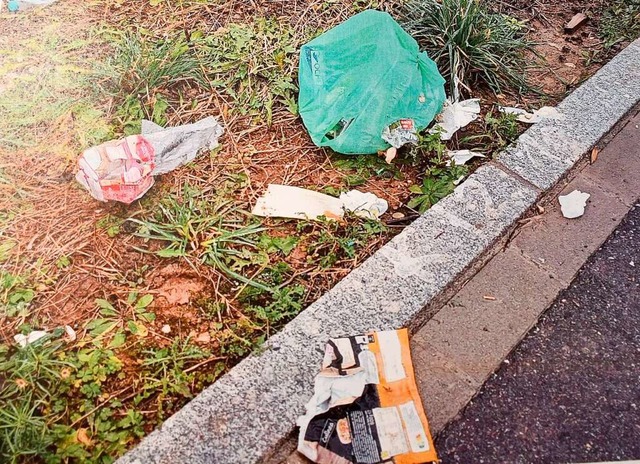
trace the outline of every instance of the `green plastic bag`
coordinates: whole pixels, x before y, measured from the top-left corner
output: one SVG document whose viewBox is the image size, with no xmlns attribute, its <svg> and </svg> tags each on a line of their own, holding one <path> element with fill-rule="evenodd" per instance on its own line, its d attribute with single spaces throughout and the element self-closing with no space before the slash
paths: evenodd
<svg viewBox="0 0 640 464">
<path fill-rule="evenodd" d="M 418 131 L 426 128 L 440 111 L 445 100 L 444 81 L 435 64 L 424 52 L 420 52 L 417 42 L 387 13 L 373 10 L 367 10 L 353 17 L 303 46 L 301 50 L 299 76 L 300 92 L 298 109 L 315 145 L 330 147 L 337 152 L 347 154 L 363 154 L 374 153 L 391 147 L 382 137 L 383 131 L 396 122 L 412 121 Z"/>
</svg>

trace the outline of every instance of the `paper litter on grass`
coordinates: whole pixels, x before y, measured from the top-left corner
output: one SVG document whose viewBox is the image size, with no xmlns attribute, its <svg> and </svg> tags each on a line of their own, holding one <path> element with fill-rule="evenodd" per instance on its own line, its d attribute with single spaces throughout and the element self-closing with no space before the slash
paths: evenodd
<svg viewBox="0 0 640 464">
<path fill-rule="evenodd" d="M 456 151 L 447 150 L 446 154 L 449 159 L 448 166 L 457 165 L 463 165 L 465 164 L 475 157 L 486 158 L 484 154 L 476 152 L 469 150 L 454 150 Z"/>
<path fill-rule="evenodd" d="M 328 340 L 321 369 L 315 380 L 314 394 L 306 406 L 306 414 L 298 418 L 297 424 L 301 427 L 297 450 L 314 462 L 322 464 L 376 463 L 426 463 L 438 460 L 424 411 L 415 381 L 407 329 L 367 333 L 363 335 Z"/>
<path fill-rule="evenodd" d="M 480 108 L 479 99 L 471 99 L 452 103 L 448 99 L 445 103 L 442 112 L 436 118 L 437 122 L 429 132 L 434 133 L 440 130 L 441 140 L 450 140 L 455 133 L 460 129 L 466 126 L 477 118 L 480 112 Z"/>
<path fill-rule="evenodd" d="M 498 110 L 504 113 L 517 115 L 517 120 L 521 122 L 530 124 L 537 123 L 545 119 L 554 119 L 559 120 L 564 119 L 564 115 L 558 111 L 555 107 L 545 106 L 537 110 L 535 110 L 531 113 L 523 109 L 511 107 L 505 107 L 499 106 Z"/>
<path fill-rule="evenodd" d="M 387 202 L 371 193 L 365 193 L 355 190 L 344 193 L 338 198 L 303 188 L 276 184 L 270 184 L 265 194 L 258 199 L 251 213 L 258 216 L 311 220 L 315 220 L 322 216 L 331 219 L 341 219 L 344 215 L 345 210 L 354 212 L 358 216 L 372 219 L 376 219 L 387 211 L 388 207 Z"/>
<path fill-rule="evenodd" d="M 16 343 L 23 348 L 30 344 L 35 342 L 49 334 L 47 331 L 41 331 L 37 330 L 33 331 L 26 335 L 22 334 L 17 334 L 13 337 Z"/>
</svg>

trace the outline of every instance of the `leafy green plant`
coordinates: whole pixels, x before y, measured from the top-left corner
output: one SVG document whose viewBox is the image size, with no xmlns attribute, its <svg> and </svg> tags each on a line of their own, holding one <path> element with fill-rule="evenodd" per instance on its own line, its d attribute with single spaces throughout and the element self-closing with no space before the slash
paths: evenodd
<svg viewBox="0 0 640 464">
<path fill-rule="evenodd" d="M 116 236 L 121 232 L 121 228 L 124 222 L 124 220 L 116 216 L 108 214 L 100 218 L 96 223 L 97 228 L 105 230 L 108 236 L 112 238 Z"/>
<path fill-rule="evenodd" d="M 142 373 L 141 380 L 143 384 L 143 389 L 154 392 L 160 391 L 159 404 L 165 397 L 176 395 L 185 398 L 191 398 L 193 395 L 191 387 L 195 374 L 191 371 L 186 370 L 189 364 L 211 357 L 210 351 L 192 345 L 188 339 L 182 340 L 176 339 L 169 347 L 158 349 L 143 350 Z"/>
<path fill-rule="evenodd" d="M 495 115 L 493 110 L 485 115 L 483 127 L 479 133 L 461 138 L 459 144 L 481 151 L 489 153 L 503 148 L 515 141 L 523 130 L 523 125 L 518 122 L 517 115 L 497 111 Z"/>
<path fill-rule="evenodd" d="M 32 301 L 36 295 L 33 285 L 28 278 L 22 275 L 15 275 L 6 271 L 0 270 L 0 307 L 4 308 L 0 312 L 0 316 L 14 317 L 18 315 L 25 315 Z"/>
<path fill-rule="evenodd" d="M 164 258 L 186 257 L 193 256 L 218 269 L 230 277 L 244 283 L 270 290 L 261 284 L 238 273 L 235 269 L 241 269 L 246 266 L 247 260 L 251 261 L 251 250 L 258 249 L 254 238 L 265 229 L 258 224 L 247 224 L 247 215 L 236 207 L 231 201 L 220 196 L 206 197 L 191 187 L 185 186 L 181 199 L 169 195 L 157 207 L 157 211 L 152 217 L 143 220 L 134 218 L 128 220 L 138 225 L 137 236 L 147 240 L 158 241 L 167 245 L 163 248 L 152 253 Z M 149 252 L 149 250 L 139 249 L 139 251 Z"/>
<path fill-rule="evenodd" d="M 438 133 L 432 134 L 420 134 L 418 145 L 413 149 L 415 158 L 428 161 L 428 165 L 421 184 L 411 186 L 409 190 L 415 195 L 407 204 L 408 207 L 415 209 L 422 213 L 453 191 L 457 181 L 468 173 L 468 168 L 451 162 L 446 156 L 446 147 L 442 142 Z"/>
<path fill-rule="evenodd" d="M 414 185 L 410 187 L 410 192 L 416 195 L 408 202 L 407 206 L 411 208 L 416 209 L 421 213 L 424 212 L 440 200 L 450 194 L 455 188 L 455 181 L 469 172 L 465 166 L 452 166 L 447 168 L 437 167 L 429 168 L 426 173 L 421 185 Z"/>
<path fill-rule="evenodd" d="M 343 181 L 347 187 L 354 187 L 365 184 L 367 180 L 374 176 L 387 178 L 402 179 L 402 174 L 396 165 L 387 163 L 384 159 L 373 155 L 365 155 L 351 156 L 347 155 L 333 154 L 332 159 L 333 167 L 347 173 Z"/>
<path fill-rule="evenodd" d="M 160 124 L 165 123 L 164 114 L 169 106 L 163 94 L 170 89 L 197 84 L 204 86 L 206 81 L 201 64 L 191 44 L 181 34 L 175 37 L 157 40 L 137 32 L 125 32 L 116 35 L 115 40 L 116 48 L 114 56 L 107 63 L 104 72 L 110 81 L 109 91 L 123 101 L 117 112 L 126 133 L 139 132 L 139 120 L 143 117 L 151 119 Z"/>
<path fill-rule="evenodd" d="M 273 19 L 256 18 L 251 24 L 230 24 L 208 36 L 202 37 L 203 47 L 199 47 L 199 54 L 211 85 L 230 96 L 235 102 L 235 110 L 243 114 L 264 113 L 268 122 L 270 124 L 274 102 L 282 103 L 292 114 L 297 114 L 296 92 L 297 93 L 296 75 L 298 40 L 293 29 L 287 23 Z"/>
<path fill-rule="evenodd" d="M 640 34 L 640 0 L 614 0 L 609 2 L 602 12 L 599 28 L 599 33 L 603 40 L 605 48 L 608 49 L 621 42 L 636 39 Z"/>
<path fill-rule="evenodd" d="M 386 231 L 386 227 L 381 221 L 365 219 L 350 214 L 345 216 L 344 221 L 340 222 L 321 218 L 313 223 L 301 222 L 297 229 L 305 232 L 307 245 L 308 261 L 315 264 L 324 269 L 332 267 L 341 260 L 350 260 L 355 258 L 358 251 Z"/>
<path fill-rule="evenodd" d="M 508 89 L 522 90 L 527 87 L 524 75 L 527 64 L 523 52 L 533 49 L 525 37 L 525 26 L 515 19 L 503 14 L 492 13 L 485 2 L 474 0 L 409 0 L 402 8 L 400 20 L 405 29 L 414 37 L 436 63 L 449 83 L 452 98 L 458 98 L 459 84 L 468 90 L 472 86 L 482 83 L 486 84 L 495 92 L 503 92 Z"/>
</svg>

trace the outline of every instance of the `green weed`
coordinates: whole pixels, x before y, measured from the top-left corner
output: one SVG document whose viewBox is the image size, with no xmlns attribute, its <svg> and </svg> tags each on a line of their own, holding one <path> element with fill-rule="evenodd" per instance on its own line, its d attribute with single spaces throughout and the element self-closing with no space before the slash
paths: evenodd
<svg viewBox="0 0 640 464">
<path fill-rule="evenodd" d="M 364 219 L 353 215 L 347 215 L 343 223 L 326 219 L 313 222 L 301 222 L 298 226 L 298 230 L 305 233 L 306 237 L 308 258 L 309 263 L 317 265 L 323 269 L 331 268 L 339 262 L 345 260 L 352 260 L 356 258 L 357 252 L 388 230 L 381 221 Z"/>
<path fill-rule="evenodd" d="M 531 49 L 531 44 L 526 40 L 524 24 L 507 15 L 492 13 L 484 2 L 477 0 L 444 0 L 440 3 L 433 0 L 409 0 L 401 10 L 401 23 L 426 51 L 436 63 L 449 84 L 452 97 L 456 98 L 458 94 L 459 84 L 470 93 L 473 86 L 483 83 L 497 93 L 510 89 L 520 91 L 527 88 L 524 72 L 527 66 L 524 56 L 524 52 Z"/>
<path fill-rule="evenodd" d="M 420 212 L 423 213 L 437 202 L 451 193 L 455 188 L 455 182 L 461 177 L 465 176 L 468 172 L 468 167 L 455 165 L 448 167 L 430 167 L 426 172 L 421 185 L 414 185 L 410 187 L 410 192 L 416 195 L 408 202 L 407 206 Z"/>
<path fill-rule="evenodd" d="M 387 163 L 384 159 L 374 155 L 364 155 L 352 156 L 337 154 L 332 154 L 332 161 L 333 167 L 347 173 L 344 179 L 345 185 L 350 188 L 356 187 L 365 184 L 367 180 L 373 177 L 393 178 L 398 180 L 402 179 L 402 174 L 396 165 Z"/>
<path fill-rule="evenodd" d="M 605 48 L 608 49 L 621 42 L 635 40 L 640 34 L 640 0 L 614 0 L 608 3 L 601 15 L 599 33 L 604 43 Z"/>
<path fill-rule="evenodd" d="M 454 190 L 456 181 L 468 174 L 468 167 L 450 164 L 450 160 L 446 158 L 446 148 L 438 133 L 430 134 L 419 134 L 419 141 L 416 147 L 412 147 L 411 155 L 414 159 L 426 161 L 428 165 L 421 185 L 414 185 L 409 188 L 410 192 L 415 195 L 406 205 L 410 208 L 417 209 L 421 214 L 440 200 L 448 195 Z"/>
<path fill-rule="evenodd" d="M 200 61 L 190 43 L 181 34 L 175 37 L 158 40 L 138 32 L 125 32 L 111 37 L 116 45 L 114 55 L 108 61 L 103 72 L 109 79 L 110 84 L 107 90 L 122 101 L 117 112 L 117 117 L 126 134 L 139 133 L 141 118 L 147 118 L 161 125 L 167 124 L 165 115 L 169 105 L 164 95 L 171 91 L 176 91 L 194 85 L 206 86 L 206 80 Z"/>
<path fill-rule="evenodd" d="M 261 264 L 265 259 L 252 251 L 258 249 L 254 238 L 265 229 L 258 224 L 248 224 L 248 215 L 233 205 L 232 201 L 218 195 L 206 196 L 189 186 L 184 187 L 181 199 L 169 195 L 158 204 L 156 213 L 146 219 L 129 218 L 131 222 L 138 225 L 137 236 L 147 241 L 155 241 L 165 244 L 164 248 L 151 252 L 163 258 L 194 257 L 218 269 L 230 277 L 243 283 L 259 287 L 266 291 L 271 290 L 259 283 L 245 277 L 237 272 L 248 265 Z M 148 252 L 151 250 L 139 249 L 139 251 Z"/>
<path fill-rule="evenodd" d="M 0 317 L 7 317 L 26 316 L 31 303 L 36 295 L 35 286 L 27 276 L 21 275 L 16 275 L 4 270 L 0 270 L 0 308 L 4 308 L 0 312 Z"/>
<path fill-rule="evenodd" d="M 517 115 L 497 111 L 495 115 L 493 110 L 486 114 L 483 122 L 483 126 L 479 133 L 461 138 L 459 142 L 460 144 L 476 150 L 489 153 L 497 151 L 507 146 L 515 141 L 523 130 L 523 125 L 517 121 Z"/>
<path fill-rule="evenodd" d="M 230 24 L 211 35 L 202 37 L 203 46 L 199 48 L 199 55 L 206 70 L 210 85 L 232 98 L 235 103 L 235 110 L 242 114 L 264 114 L 270 124 L 274 105 L 277 102 L 284 105 L 291 113 L 297 114 L 296 96 L 297 92 L 296 75 L 298 41 L 292 28 L 284 22 L 272 19 L 258 18 L 248 24 Z"/>
</svg>

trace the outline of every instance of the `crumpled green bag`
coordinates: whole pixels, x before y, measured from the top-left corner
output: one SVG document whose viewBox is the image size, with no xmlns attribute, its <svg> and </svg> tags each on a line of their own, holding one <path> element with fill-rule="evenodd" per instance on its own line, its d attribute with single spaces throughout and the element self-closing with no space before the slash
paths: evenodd
<svg viewBox="0 0 640 464">
<path fill-rule="evenodd" d="M 327 146 L 340 153 L 349 154 L 374 153 L 391 147 L 381 136 L 385 128 L 400 120 L 411 119 L 418 130 L 424 130 L 440 111 L 445 100 L 444 81 L 435 64 L 424 52 L 420 52 L 417 42 L 387 13 L 373 10 L 368 10 L 358 14 L 303 46 L 301 50 L 299 74 L 299 112 L 314 143 L 319 146 Z"/>
</svg>

